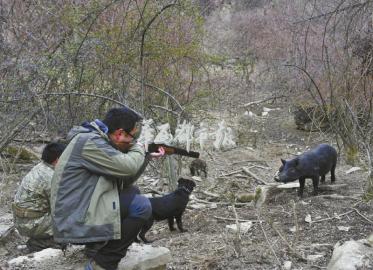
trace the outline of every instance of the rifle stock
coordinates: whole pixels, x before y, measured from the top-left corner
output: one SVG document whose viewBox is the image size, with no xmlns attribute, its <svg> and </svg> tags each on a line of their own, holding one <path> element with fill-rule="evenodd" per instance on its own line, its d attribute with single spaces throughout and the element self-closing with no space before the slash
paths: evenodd
<svg viewBox="0 0 373 270">
<path fill-rule="evenodd" d="M 175 154 L 183 156 L 191 157 L 195 158 L 199 158 L 200 154 L 199 152 L 191 151 L 188 152 L 186 149 L 179 148 L 171 146 L 164 144 L 160 144 L 152 143 L 148 145 L 148 152 L 150 153 L 154 152 L 158 152 L 158 148 L 162 146 L 165 150 L 166 154 Z"/>
</svg>

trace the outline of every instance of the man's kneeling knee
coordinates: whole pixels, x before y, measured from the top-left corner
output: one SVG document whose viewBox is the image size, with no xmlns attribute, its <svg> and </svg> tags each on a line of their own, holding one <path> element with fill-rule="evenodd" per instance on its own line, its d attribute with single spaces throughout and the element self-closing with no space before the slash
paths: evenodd
<svg viewBox="0 0 373 270">
<path fill-rule="evenodd" d="M 152 213 L 152 209 L 150 201 L 148 198 L 142 195 L 137 194 L 132 201 L 129 208 L 129 217 L 138 218 L 145 220 L 147 220 L 151 217 Z"/>
</svg>

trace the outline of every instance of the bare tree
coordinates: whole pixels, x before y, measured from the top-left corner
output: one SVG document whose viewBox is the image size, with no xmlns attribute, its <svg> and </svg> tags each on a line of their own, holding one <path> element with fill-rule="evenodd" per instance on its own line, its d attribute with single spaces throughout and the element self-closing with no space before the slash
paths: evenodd
<svg viewBox="0 0 373 270">
<path fill-rule="evenodd" d="M 294 40 L 300 52 L 294 59 L 293 63 L 287 66 L 292 67 L 298 79 L 298 96 L 307 97 L 321 109 L 330 124 L 332 131 L 343 144 L 348 161 L 352 163 L 356 161 L 359 152 L 363 152 L 369 171 L 365 198 L 373 199 L 373 179 L 372 174 L 373 164 L 370 156 L 372 143 L 373 127 L 371 123 L 373 119 L 372 108 L 373 101 L 372 80 L 370 73 L 372 58 L 371 42 L 372 26 L 371 15 L 373 11 L 372 1 L 331 1 L 314 1 L 304 4 L 304 17 L 293 22 L 297 29 L 302 30 L 295 33 Z M 305 89 L 306 94 L 300 89 Z"/>
<path fill-rule="evenodd" d="M 64 134 L 73 124 L 78 124 L 85 119 L 100 117 L 107 109 L 117 103 L 126 104 L 143 111 L 146 116 L 162 118 L 168 116 L 168 111 L 161 110 L 164 106 L 178 117 L 186 100 L 186 92 L 193 88 L 203 66 L 203 54 L 200 44 L 202 36 L 201 25 L 197 23 L 199 16 L 199 12 L 190 1 L 181 1 L 115 0 L 97 2 L 88 0 L 76 1 L 49 1 L 27 2 L 16 0 L 1 0 L 0 27 L 0 60 L 0 95 L 2 123 L 17 122 L 23 114 L 29 114 L 32 108 L 42 108 L 41 112 L 35 116 L 34 120 L 40 132 L 47 128 Z"/>
</svg>

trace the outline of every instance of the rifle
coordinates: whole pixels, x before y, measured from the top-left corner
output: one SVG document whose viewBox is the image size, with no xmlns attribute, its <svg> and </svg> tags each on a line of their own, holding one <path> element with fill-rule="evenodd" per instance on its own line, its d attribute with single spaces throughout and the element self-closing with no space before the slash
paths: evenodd
<svg viewBox="0 0 373 270">
<path fill-rule="evenodd" d="M 155 143 L 152 143 L 148 145 L 148 152 L 150 153 L 154 152 L 158 152 L 158 148 L 162 146 L 165 150 L 166 154 L 172 155 L 170 154 L 175 154 L 183 156 L 191 157 L 195 158 L 199 158 L 200 152 L 190 151 L 189 152 L 185 149 L 175 147 L 160 143 L 159 144 Z"/>
</svg>

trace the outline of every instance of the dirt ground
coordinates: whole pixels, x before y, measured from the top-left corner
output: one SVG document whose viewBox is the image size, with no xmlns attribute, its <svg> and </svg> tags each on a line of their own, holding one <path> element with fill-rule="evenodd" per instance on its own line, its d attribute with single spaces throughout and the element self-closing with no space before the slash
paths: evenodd
<svg viewBox="0 0 373 270">
<path fill-rule="evenodd" d="M 182 233 L 169 231 L 166 221 L 156 223 L 147 235 L 151 239 L 157 239 L 152 245 L 170 248 L 172 260 L 167 269 L 281 269 L 285 261 L 292 261 L 292 269 L 325 269 L 332 255 L 333 247 L 336 243 L 352 239 L 358 240 L 367 237 L 373 230 L 373 205 L 361 201 L 367 175 L 365 169 L 349 174 L 345 172 L 352 167 L 346 164 L 342 155 L 339 159 L 336 172 L 336 185 L 343 184 L 347 185 L 333 191 L 322 191 L 316 197 L 312 195 L 311 179 L 307 181 L 303 199 L 298 198 L 296 189 L 286 190 L 273 197 L 267 205 L 257 210 L 252 203 L 233 205 L 237 194 L 244 192 L 254 192 L 259 182 L 241 171 L 242 167 L 247 167 L 261 179 L 270 183 L 274 182 L 273 177 L 280 164 L 280 158 L 290 158 L 299 153 L 322 142 L 329 143 L 333 142 L 328 134 L 316 132 L 312 133 L 296 130 L 286 104 L 277 103 L 273 105 L 263 104 L 263 106 L 274 108 L 265 119 L 260 117 L 253 123 L 259 132 L 255 144 L 251 140 L 246 144 L 227 151 L 214 151 L 210 148 L 202 153 L 202 158 L 206 160 L 208 165 L 208 177 L 198 181 L 189 205 L 183 217 L 184 226 L 189 232 Z M 1 205 L 0 214 L 10 214 L 10 203 L 20 175 L 24 175 L 33 164 L 23 164 L 16 168 L 15 173 L 3 175 L 1 190 Z M 13 231 L 2 243 L 0 251 L 0 269 L 7 269 L 6 261 L 23 253 L 16 247 L 26 240 Z M 82 254 L 68 251 L 66 256 L 54 261 L 52 265 L 24 266 L 16 269 L 79 269 L 78 265 L 85 260 Z M 236 219 L 252 221 L 252 227 L 244 234 L 233 233 L 227 230 L 226 225 L 235 224 Z M 228 124 L 235 128 L 232 115 L 215 114 L 211 121 L 217 123 L 218 119 L 225 118 Z M 149 192 L 149 181 L 144 179 L 139 181 L 139 185 L 144 193 Z M 333 194 L 342 195 L 344 198 L 333 198 L 326 196 Z M 330 184 L 330 177 L 327 176 L 326 184 Z M 191 161 L 185 158 L 185 166 Z M 158 186 L 151 189 L 162 189 Z"/>
</svg>

